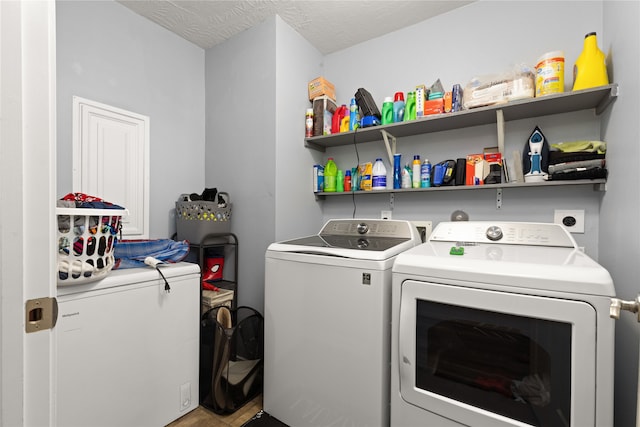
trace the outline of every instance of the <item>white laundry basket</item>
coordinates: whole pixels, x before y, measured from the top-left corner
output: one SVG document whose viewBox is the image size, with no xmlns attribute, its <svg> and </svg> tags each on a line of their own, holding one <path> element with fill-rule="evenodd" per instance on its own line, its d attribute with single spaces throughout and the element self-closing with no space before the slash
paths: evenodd
<svg viewBox="0 0 640 427">
<path fill-rule="evenodd" d="M 120 231 L 122 216 L 129 214 L 126 209 L 56 208 L 57 222 L 57 241 L 58 245 L 57 264 L 57 286 L 89 283 L 106 277 L 113 267 L 115 260 L 113 254 L 118 232 Z"/>
</svg>

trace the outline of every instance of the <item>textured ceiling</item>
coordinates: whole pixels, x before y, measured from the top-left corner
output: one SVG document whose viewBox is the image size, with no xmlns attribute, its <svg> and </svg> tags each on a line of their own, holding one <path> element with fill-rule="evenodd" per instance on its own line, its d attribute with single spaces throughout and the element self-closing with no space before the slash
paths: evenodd
<svg viewBox="0 0 640 427">
<path fill-rule="evenodd" d="M 119 0 L 121 4 L 191 42 L 205 49 L 216 45 L 276 14 L 320 51 L 324 54 L 329 54 L 416 23 L 465 5 L 472 1 L 398 0 L 376 0 L 370 1 L 352 0 L 223 0 Z"/>
</svg>

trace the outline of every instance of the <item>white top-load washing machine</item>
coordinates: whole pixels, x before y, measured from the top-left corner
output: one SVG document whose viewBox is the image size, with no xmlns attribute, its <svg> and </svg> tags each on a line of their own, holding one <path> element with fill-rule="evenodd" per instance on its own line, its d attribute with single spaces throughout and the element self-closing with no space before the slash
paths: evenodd
<svg viewBox="0 0 640 427">
<path fill-rule="evenodd" d="M 265 411 L 288 425 L 298 427 L 340 425 L 373 427 L 389 425 L 391 277 L 392 265 L 398 254 L 421 243 L 417 230 L 409 221 L 362 219 L 339 219 L 328 221 L 317 235 L 271 244 L 266 252 L 265 269 L 265 337 L 263 406 Z"/>
<path fill-rule="evenodd" d="M 398 256 L 393 269 L 391 425 L 395 427 L 425 425 L 444 426 L 556 426 L 591 427 L 613 425 L 614 320 L 608 316 L 614 288 L 609 272 L 581 251 L 565 228 L 556 224 L 504 222 L 445 222 L 437 226 L 426 243 Z"/>
</svg>

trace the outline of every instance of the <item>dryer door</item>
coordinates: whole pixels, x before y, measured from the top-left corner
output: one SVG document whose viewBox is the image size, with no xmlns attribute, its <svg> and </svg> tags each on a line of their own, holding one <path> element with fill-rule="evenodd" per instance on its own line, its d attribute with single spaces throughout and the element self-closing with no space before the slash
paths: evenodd
<svg viewBox="0 0 640 427">
<path fill-rule="evenodd" d="M 592 306 L 583 302 L 407 280 L 402 284 L 399 333 L 400 389 L 404 401 L 466 425 L 523 426 L 586 426 L 595 424 L 595 396 L 596 312 Z"/>
</svg>

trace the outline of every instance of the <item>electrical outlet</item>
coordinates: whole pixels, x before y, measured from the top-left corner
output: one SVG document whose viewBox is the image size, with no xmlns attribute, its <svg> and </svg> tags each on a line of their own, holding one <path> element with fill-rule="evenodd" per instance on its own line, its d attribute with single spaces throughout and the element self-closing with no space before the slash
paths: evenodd
<svg viewBox="0 0 640 427">
<path fill-rule="evenodd" d="M 585 219 L 585 210 L 554 210 L 554 223 L 561 224 L 565 226 L 571 233 L 583 234 L 585 229 L 584 227 Z"/>
<path fill-rule="evenodd" d="M 390 220 L 392 219 L 392 211 L 388 210 L 385 210 L 381 211 L 381 219 L 385 219 Z"/>
<path fill-rule="evenodd" d="M 432 231 L 432 221 L 411 221 L 411 222 L 417 229 L 423 243 L 426 242 L 427 239 L 430 235 Z"/>
<path fill-rule="evenodd" d="M 191 384 L 189 382 L 182 384 L 180 387 L 180 411 L 187 409 L 191 404 Z"/>
</svg>

